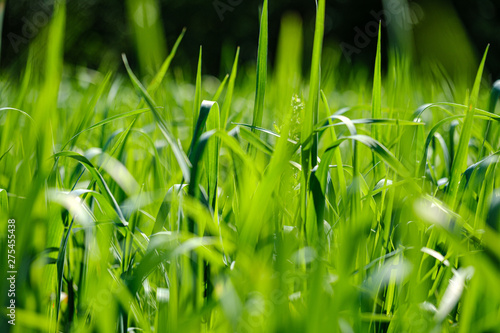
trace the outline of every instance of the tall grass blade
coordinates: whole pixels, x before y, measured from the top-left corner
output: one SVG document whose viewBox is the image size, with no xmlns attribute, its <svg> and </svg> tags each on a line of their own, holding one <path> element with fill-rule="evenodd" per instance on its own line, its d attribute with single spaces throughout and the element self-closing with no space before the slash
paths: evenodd
<svg viewBox="0 0 500 333">
<path fill-rule="evenodd" d="M 154 102 L 151 97 L 134 74 L 131 69 L 128 63 L 127 59 L 124 54 L 122 57 L 128 73 L 131 79 L 134 86 L 145 100 L 147 104 L 153 113 L 159 127 L 170 146 L 175 156 L 183 175 L 185 179 L 189 181 L 190 173 L 190 167 L 188 164 L 186 155 L 178 145 L 176 141 L 168 129 L 166 122 L 158 111 L 156 106 Z"/>
<path fill-rule="evenodd" d="M 452 171 L 449 188 L 449 197 L 448 202 L 451 207 L 454 207 L 456 203 L 456 199 L 458 195 L 458 188 L 460 176 L 467 164 L 467 158 L 469 143 L 471 137 L 474 119 L 474 115 L 476 110 L 480 85 L 487 54 L 488 52 L 489 44 L 484 54 L 478 70 L 472 91 L 470 96 L 470 100 L 463 125 L 458 147 L 455 156 L 452 167 Z"/>
<path fill-rule="evenodd" d="M 224 102 L 222 106 L 221 115 L 221 126 L 224 130 L 227 126 L 227 123 L 231 108 L 237 72 L 240 49 L 238 46 L 236 53 L 232 69 Z"/>
<path fill-rule="evenodd" d="M 382 92 L 381 65 L 381 22 L 379 22 L 379 29 L 377 41 L 377 48 L 375 62 L 373 83 L 372 98 L 372 118 L 377 119 L 382 117 L 382 108 L 381 104 Z M 377 166 L 378 160 L 374 155 L 373 161 L 375 176 L 375 180 L 377 181 L 381 178 L 382 174 L 381 168 Z M 378 141 L 382 142 L 379 128 L 372 126 L 371 131 L 371 137 Z"/>
<path fill-rule="evenodd" d="M 302 140 L 304 140 L 312 135 L 314 138 L 302 147 L 302 167 L 305 175 L 308 175 L 310 169 L 317 165 L 317 150 L 318 140 L 317 136 L 313 134 L 314 127 L 319 119 L 320 82 L 321 78 L 320 73 L 322 50 L 324 30 L 325 10 L 325 0 L 319 0 L 317 3 L 317 7 L 315 29 L 311 67 L 311 71 L 309 83 L 309 96 L 306 105 L 304 116 L 302 132 Z"/>
<path fill-rule="evenodd" d="M 260 28 L 258 49 L 257 62 L 256 88 L 254 109 L 252 123 L 253 126 L 261 127 L 263 119 L 265 96 L 266 91 L 267 73 L 268 38 L 268 0 L 264 0 L 260 22 Z"/>
<path fill-rule="evenodd" d="M 193 110 L 193 132 L 197 124 L 199 112 L 201 106 L 202 98 L 201 78 L 202 72 L 202 47 L 200 46 L 198 62 L 197 73 L 196 75 L 195 94 Z"/>
<path fill-rule="evenodd" d="M 170 53 L 161 66 L 160 69 L 148 86 L 147 90 L 152 96 L 160 86 L 167 72 L 181 42 L 186 32 L 186 28 L 184 28 L 179 36 L 176 41 Z"/>
</svg>

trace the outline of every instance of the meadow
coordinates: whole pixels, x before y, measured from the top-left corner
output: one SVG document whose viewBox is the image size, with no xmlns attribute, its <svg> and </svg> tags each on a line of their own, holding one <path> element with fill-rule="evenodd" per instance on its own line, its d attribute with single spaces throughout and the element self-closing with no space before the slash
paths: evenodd
<svg viewBox="0 0 500 333">
<path fill-rule="evenodd" d="M 256 66 L 239 64 L 239 48 L 232 50 L 230 71 L 223 78 L 203 74 L 203 44 L 197 69 L 176 68 L 176 53 L 189 33 L 179 27 L 179 36 L 156 75 L 141 75 L 126 54 L 96 70 L 66 66 L 63 57 L 66 15 L 64 2 L 57 2 L 50 24 L 31 44 L 23 73 L 8 72 L 0 74 L 0 180 L 1 332 L 500 332 L 500 153 L 498 101 L 500 94 L 500 81 L 490 82 L 483 73 L 489 61 L 487 44 L 475 77 L 452 80 L 438 64 L 428 63 L 426 72 L 418 69 L 411 54 L 392 49 L 384 54 L 385 35 L 379 30 L 373 70 L 362 67 L 340 68 L 342 52 L 324 42 L 325 0 L 318 0 L 312 54 L 303 54 L 303 26 L 298 15 L 283 15 L 274 67 L 269 62 L 268 2 L 262 4 Z M 9 324 L 9 281 L 4 278 L 11 252 L 15 257 L 15 325 Z"/>
</svg>

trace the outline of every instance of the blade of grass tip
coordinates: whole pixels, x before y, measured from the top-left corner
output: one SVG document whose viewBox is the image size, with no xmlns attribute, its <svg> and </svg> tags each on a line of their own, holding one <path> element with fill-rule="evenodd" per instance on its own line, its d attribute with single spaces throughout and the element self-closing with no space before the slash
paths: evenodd
<svg viewBox="0 0 500 333">
<path fill-rule="evenodd" d="M 221 112 L 221 128 L 224 129 L 226 128 L 232 101 L 237 71 L 240 49 L 238 46 L 236 53 L 229 81 L 227 90 Z"/>
<path fill-rule="evenodd" d="M 324 32 L 325 8 L 325 0 L 319 0 L 317 7 L 316 21 L 314 39 L 309 88 L 309 97 L 306 105 L 303 125 L 302 140 L 311 136 L 313 136 L 313 140 L 309 141 L 302 149 L 302 167 L 306 177 L 306 179 L 310 169 L 317 165 L 317 146 L 318 136 L 313 134 L 314 128 L 319 119 L 319 108 L 320 86 L 320 73 L 322 49 Z"/>
<path fill-rule="evenodd" d="M 267 65 L 268 43 L 268 0 L 264 0 L 260 24 L 260 28 L 258 50 L 257 64 L 256 85 L 256 91 L 252 125 L 255 126 L 261 127 L 263 118 L 266 85 L 267 79 Z"/>
<path fill-rule="evenodd" d="M 474 119 L 475 109 L 477 104 L 481 80 L 489 47 L 489 44 L 486 49 L 479 67 L 471 94 L 469 106 L 467 110 L 456 154 L 453 162 L 450 183 L 448 188 L 449 190 L 448 203 L 451 208 L 454 209 L 455 203 L 458 193 L 459 180 L 463 170 L 465 170 L 467 164 L 468 148 L 471 137 Z"/>
<path fill-rule="evenodd" d="M 161 66 L 160 69 L 153 79 L 148 87 L 147 91 L 152 95 L 153 95 L 160 86 L 164 78 L 177 51 L 178 47 L 182 40 L 186 32 L 186 28 L 183 28 L 182 32 L 177 39 L 170 53 L 165 60 Z"/>
<path fill-rule="evenodd" d="M 201 93 L 202 95 L 201 86 L 201 82 L 202 60 L 202 46 L 200 46 L 199 53 L 197 72 L 196 79 L 196 83 L 195 96 L 193 110 L 193 126 L 192 128 L 194 133 L 198 119 L 199 111 L 201 106 L 202 98 Z"/>
<path fill-rule="evenodd" d="M 181 169 L 184 179 L 189 182 L 190 178 L 190 165 L 188 164 L 188 160 L 183 150 L 179 146 L 177 142 L 168 129 L 165 121 L 157 109 L 154 102 L 151 97 L 140 82 L 132 71 L 130 67 L 127 59 L 124 53 L 122 56 L 124 64 L 134 86 L 140 93 L 153 113 L 157 123 L 161 131 L 171 148 Z"/>
<path fill-rule="evenodd" d="M 214 101 L 218 101 L 226 85 L 229 78 L 229 74 L 226 74 L 226 75 L 221 83 L 218 88 L 212 99 Z"/>
<path fill-rule="evenodd" d="M 372 118 L 375 119 L 381 118 L 381 25 L 379 21 L 379 31 L 378 35 L 376 55 L 374 73 L 373 83 L 372 100 Z M 371 130 L 372 136 L 375 140 L 379 141 L 379 132 L 377 127 L 372 127 Z"/>
<path fill-rule="evenodd" d="M 378 119 L 382 117 L 381 110 L 381 23 L 379 20 L 379 30 L 377 42 L 377 47 L 375 63 L 373 83 L 372 98 L 372 119 Z M 381 177 L 381 168 L 384 164 L 379 164 L 378 158 L 373 154 L 373 163 L 374 167 L 375 181 L 378 181 Z M 371 126 L 371 135 L 376 141 L 382 142 L 380 135 L 380 129 L 376 126 Z M 378 164 L 381 166 L 376 166 Z"/>
</svg>

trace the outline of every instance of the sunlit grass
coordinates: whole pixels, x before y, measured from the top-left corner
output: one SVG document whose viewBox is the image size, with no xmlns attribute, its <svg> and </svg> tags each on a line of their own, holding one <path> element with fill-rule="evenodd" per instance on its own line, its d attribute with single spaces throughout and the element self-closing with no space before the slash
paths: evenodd
<svg viewBox="0 0 500 333">
<path fill-rule="evenodd" d="M 238 49 L 234 49 L 231 72 L 220 80 L 203 74 L 203 53 L 201 49 L 193 83 L 170 74 L 186 31 L 179 27 L 179 37 L 155 75 L 148 73 L 159 50 L 140 50 L 142 72 L 122 56 L 123 69 L 117 73 L 104 66 L 98 71 L 63 67 L 65 7 L 59 4 L 47 32 L 33 43 L 22 78 L 3 76 L 0 94 L 0 255 L 6 259 L 7 218 L 17 219 L 17 323 L 10 327 L 2 314 L 2 331 L 146 332 L 325 332 L 495 332 L 500 326 L 500 185 L 497 101 L 500 95 L 499 82 L 490 89 L 483 77 L 487 49 L 479 66 L 475 82 L 453 86 L 459 93 L 449 93 L 449 78 L 435 73 L 407 76 L 412 66 L 404 53 L 389 53 L 387 76 L 382 69 L 384 35 L 379 35 L 373 75 L 356 66 L 343 83 L 337 78 L 338 63 L 325 58 L 333 51 L 323 44 L 325 0 L 318 0 L 312 56 L 306 79 L 301 69 L 303 43 L 300 18 L 292 14 L 283 17 L 275 69 L 268 71 L 268 0 L 263 2 L 256 68 L 240 67 Z M 0 298 L 7 303 L 5 280 Z M 155 43 L 145 40 L 143 47 L 154 47 Z M 465 101 L 452 99 L 466 94 Z"/>
</svg>

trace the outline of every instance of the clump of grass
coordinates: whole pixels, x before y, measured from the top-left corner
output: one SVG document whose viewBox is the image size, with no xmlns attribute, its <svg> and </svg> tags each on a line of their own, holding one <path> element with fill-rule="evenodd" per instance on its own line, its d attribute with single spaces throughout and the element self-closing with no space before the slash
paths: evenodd
<svg viewBox="0 0 500 333">
<path fill-rule="evenodd" d="M 500 85 L 496 82 L 490 92 L 481 88 L 486 51 L 467 101 L 441 100 L 446 94 L 440 80 L 416 76 L 410 86 L 403 54 L 389 54 L 390 80 L 383 77 L 381 63 L 383 38 L 379 35 L 373 80 L 362 81 L 362 70 L 339 87 L 334 66 L 322 73 L 325 0 L 318 1 L 309 79 L 302 79 L 300 20 L 294 15 L 283 18 L 275 73 L 267 73 L 268 1 L 263 2 L 256 77 L 239 70 L 239 48 L 235 52 L 232 70 L 213 88 L 203 79 L 201 47 L 194 85 L 169 76 L 184 30 L 149 84 L 144 84 L 123 55 L 127 75 L 82 70 L 91 81 L 83 83 L 63 70 L 62 47 L 66 7 L 58 5 L 48 32 L 34 43 L 20 84 L 7 84 L 11 78 L 4 76 L 0 114 L 0 226 L 5 231 L 7 218 L 17 219 L 17 326 L 0 325 L 13 332 L 62 331 L 87 332 L 190 332 L 356 331 L 363 332 L 495 331 L 500 325 L 500 301 L 499 148 L 497 103 Z M 342 95 L 350 90 L 359 92 L 356 103 Z M 0 238 L 1 255 L 6 258 L 6 232 Z M 34 51 L 47 41 L 42 61 Z M 392 88 L 393 80 L 406 84 Z"/>
</svg>

